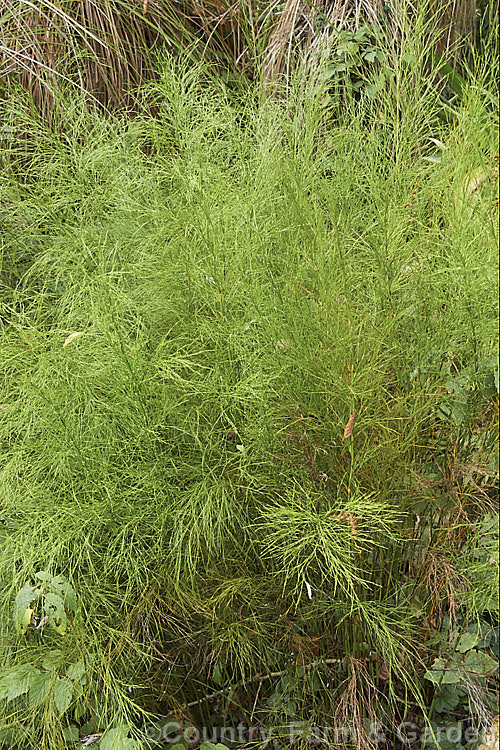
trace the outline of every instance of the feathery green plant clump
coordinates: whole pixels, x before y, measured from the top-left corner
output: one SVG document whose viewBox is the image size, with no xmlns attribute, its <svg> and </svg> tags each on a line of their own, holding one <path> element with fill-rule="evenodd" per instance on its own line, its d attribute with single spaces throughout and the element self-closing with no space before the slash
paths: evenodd
<svg viewBox="0 0 500 750">
<path fill-rule="evenodd" d="M 0 743 L 13 748 L 69 748 L 80 736 L 106 733 L 100 747 L 139 748 L 147 715 L 171 715 L 196 726 L 227 725 L 230 721 L 283 728 L 292 720 L 332 727 L 355 723 L 359 746 L 370 747 L 370 720 L 389 732 L 403 720 L 438 713 L 443 686 L 486 722 L 495 612 L 498 607 L 492 582 L 498 561 L 494 498 L 498 379 L 496 246 L 498 210 L 495 113 L 481 81 L 467 88 L 451 124 L 440 120 L 433 84 L 406 61 L 393 60 L 394 82 L 373 104 L 339 103 L 329 76 L 297 76 L 286 97 L 263 101 L 253 88 L 231 95 L 196 68 L 167 61 L 145 97 L 159 113 L 126 122 L 87 111 L 69 97 L 59 134 L 11 102 L 11 139 L 0 183 L 2 240 L 0 358 L 2 651 Z M 449 667 L 451 654 L 476 654 L 476 668 Z M 25 133 L 37 134 L 36 150 L 27 152 Z"/>
</svg>

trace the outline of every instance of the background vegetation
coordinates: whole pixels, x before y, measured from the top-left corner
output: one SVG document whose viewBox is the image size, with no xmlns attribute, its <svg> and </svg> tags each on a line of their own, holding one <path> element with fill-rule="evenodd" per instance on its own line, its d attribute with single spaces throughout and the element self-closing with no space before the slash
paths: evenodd
<svg viewBox="0 0 500 750">
<path fill-rule="evenodd" d="M 233 81 L 239 72 L 253 78 L 262 76 L 268 84 L 290 74 L 291 66 L 299 51 L 310 54 L 319 48 L 336 42 L 340 32 L 356 32 L 365 23 L 386 29 L 389 39 L 402 42 L 411 23 L 419 35 L 419 18 L 427 19 L 426 43 L 431 35 L 434 52 L 448 62 L 459 64 L 470 45 L 489 35 L 498 13 L 498 3 L 481 0 L 421 0 L 415 5 L 377 0 L 340 0 L 311 3 L 306 0 L 228 2 L 224 0 L 167 2 L 163 0 L 60 0 L 0 0 L 0 50 L 1 54 L 0 85 L 6 95 L 16 81 L 28 90 L 38 109 L 48 117 L 57 105 L 53 95 L 63 81 L 71 81 L 76 88 L 86 91 L 106 106 L 133 106 L 133 90 L 141 83 L 156 75 L 155 56 L 165 46 L 170 50 L 188 50 L 193 60 L 210 60 L 218 75 Z"/>
<path fill-rule="evenodd" d="M 40 66 L 46 47 L 15 47 L 16 32 L 1 48 L 10 64 L 2 104 L 0 401 L 1 605 L 0 743 L 12 749 L 95 746 L 116 750 L 152 747 L 169 718 L 195 728 L 220 726 L 271 727 L 285 748 L 289 722 L 356 729 L 336 747 L 381 747 L 398 746 L 401 721 L 428 727 L 426 747 L 465 747 L 465 729 L 488 726 L 498 710 L 498 457 L 498 283 L 495 258 L 498 238 L 497 63 L 493 7 L 480 7 L 482 32 L 475 48 L 443 47 L 443 33 L 429 13 L 391 14 L 375 6 L 329 6 L 328 13 L 289 5 L 266 10 L 204 7 L 204 25 L 185 6 L 167 19 L 163 5 L 147 3 L 135 10 L 118 3 L 39 4 L 60 62 Z M 36 3 L 2 8 L 2 34 L 31 26 Z M 153 67 L 150 34 L 170 42 Z M 21 48 L 31 63 L 20 88 L 15 84 Z M 436 727 L 458 727 L 460 741 L 439 740 Z M 110 106 L 134 102 L 134 118 Z"/>
</svg>

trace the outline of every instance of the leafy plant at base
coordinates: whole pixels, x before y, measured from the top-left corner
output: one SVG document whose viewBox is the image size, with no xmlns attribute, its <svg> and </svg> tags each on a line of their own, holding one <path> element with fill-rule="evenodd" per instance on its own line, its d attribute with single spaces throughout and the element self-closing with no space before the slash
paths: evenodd
<svg viewBox="0 0 500 750">
<path fill-rule="evenodd" d="M 17 699 L 27 700 L 28 707 L 33 708 L 47 701 L 52 701 L 59 715 L 66 713 L 74 698 L 80 693 L 85 681 L 85 666 L 82 659 L 63 670 L 64 652 L 60 649 L 53 649 L 45 653 L 40 669 L 28 662 L 5 668 L 0 675 L 0 700 L 5 700 L 9 703 Z M 36 630 L 43 636 L 44 628 L 52 629 L 58 637 L 64 637 L 68 623 L 77 606 L 75 591 L 64 578 L 41 571 L 35 575 L 42 582 L 34 585 L 28 582 L 18 591 L 15 600 L 13 618 L 16 629 L 23 637 Z"/>
<path fill-rule="evenodd" d="M 363 93 L 370 99 L 376 99 L 386 84 L 386 79 L 393 80 L 394 71 L 383 63 L 388 63 L 388 57 L 381 30 L 375 26 L 364 25 L 355 31 L 349 31 L 345 30 L 338 32 L 337 39 L 330 54 L 330 59 L 325 68 L 324 73 L 325 78 L 333 83 L 336 81 L 346 88 L 347 93 L 352 95 L 356 92 Z"/>
<path fill-rule="evenodd" d="M 38 630 L 47 624 L 59 634 L 64 635 L 68 625 L 68 611 L 76 611 L 76 596 L 72 587 L 60 576 L 54 577 L 44 571 L 35 574 L 41 583 L 33 585 L 28 582 L 18 591 L 14 605 L 14 622 L 20 633 L 24 635 L 32 623 Z"/>
</svg>

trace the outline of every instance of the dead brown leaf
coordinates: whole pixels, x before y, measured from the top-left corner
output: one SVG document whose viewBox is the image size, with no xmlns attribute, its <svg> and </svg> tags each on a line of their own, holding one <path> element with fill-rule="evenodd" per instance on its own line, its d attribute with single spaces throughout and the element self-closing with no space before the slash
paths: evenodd
<svg viewBox="0 0 500 750">
<path fill-rule="evenodd" d="M 357 415 L 357 411 L 353 412 L 352 412 L 344 430 L 343 437 L 344 439 L 348 439 L 352 435 Z"/>
</svg>

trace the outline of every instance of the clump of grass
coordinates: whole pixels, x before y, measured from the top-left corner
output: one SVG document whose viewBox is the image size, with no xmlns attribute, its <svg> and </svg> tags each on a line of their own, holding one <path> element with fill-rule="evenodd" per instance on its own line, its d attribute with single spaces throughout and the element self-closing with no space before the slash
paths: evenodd
<svg viewBox="0 0 500 750">
<path fill-rule="evenodd" d="M 0 437 L 4 459 L 0 472 L 2 527 L 2 626 L 4 675 L 25 663 L 45 674 L 44 660 L 51 649 L 63 652 L 54 681 L 82 658 L 85 672 L 63 712 L 51 689 L 4 703 L 4 736 L 14 746 L 56 748 L 71 731 L 97 735 L 118 724 L 140 725 L 145 713 L 179 711 L 200 724 L 207 720 L 205 695 L 218 692 L 218 711 L 234 709 L 278 726 L 297 717 L 323 724 L 336 712 L 339 721 L 377 716 L 387 725 L 408 715 L 411 700 L 425 710 L 426 690 L 423 673 L 438 651 L 425 641 L 441 627 L 432 614 L 448 612 L 461 556 L 475 547 L 475 527 L 492 504 L 494 412 L 495 330 L 497 315 L 495 180 L 496 127 L 480 87 L 467 89 L 453 125 L 443 124 L 432 101 L 432 85 L 412 71 L 421 89 L 398 99 L 387 89 L 378 109 L 337 102 L 324 79 L 298 77 L 286 98 L 263 101 L 255 88 L 231 95 L 200 69 L 166 60 L 147 94 L 158 114 L 125 122 L 82 109 L 74 98 L 67 101 L 65 129 L 58 134 L 11 101 L 11 124 L 17 133 L 37 128 L 38 147 L 26 162 L 22 138 L 12 139 L 0 187 L 3 226 Z M 11 614 L 15 593 L 40 570 L 67 577 L 77 593 L 78 606 L 64 635 L 30 620 L 25 635 L 15 630 Z M 448 564 L 447 586 L 436 586 L 435 565 L 438 552 Z M 224 689 L 245 679 L 255 688 L 227 693 Z M 394 61 L 396 77 L 408 74 L 407 62 Z M 481 564 L 467 574 L 485 580 Z"/>
<path fill-rule="evenodd" d="M 476 29 L 476 2 L 469 0 L 451 3 L 447 0 L 421 2 L 417 11 L 399 3 L 382 4 L 369 0 L 362 3 L 345 0 L 322 6 L 289 0 L 283 3 L 269 2 L 228 3 L 224 0 L 209 3 L 191 2 L 172 4 L 162 0 L 103 0 L 98 5 L 91 0 L 56 2 L 48 0 L 0 0 L 0 50 L 3 66 L 0 78 L 0 93 L 7 98 L 16 83 L 29 91 L 31 101 L 48 120 L 59 123 L 59 89 L 68 83 L 105 107 L 130 109 L 136 106 L 134 90 L 155 76 L 155 57 L 158 49 L 188 51 L 193 59 L 212 63 L 218 74 L 234 84 L 242 74 L 252 79 L 262 75 L 268 85 L 283 78 L 287 80 L 301 55 L 312 56 L 324 46 L 334 44 L 341 33 L 358 31 L 366 23 L 382 32 L 389 47 L 395 40 L 402 49 L 410 39 L 423 33 L 419 18 L 427 17 L 428 47 L 447 60 L 459 60 L 464 50 L 473 48 Z"/>
</svg>

